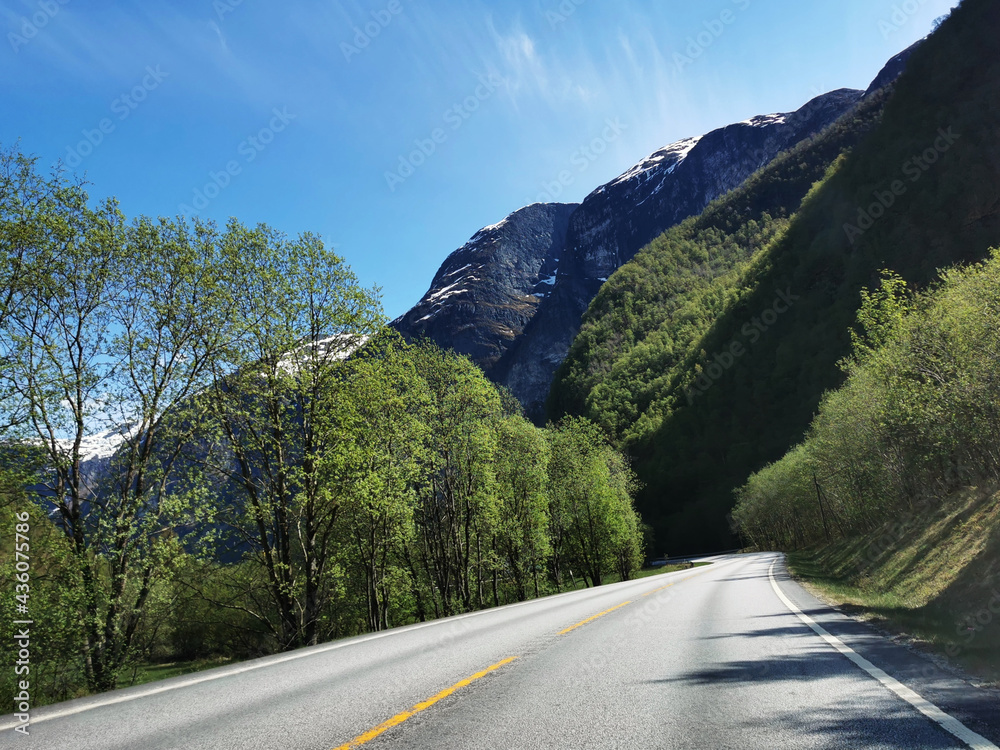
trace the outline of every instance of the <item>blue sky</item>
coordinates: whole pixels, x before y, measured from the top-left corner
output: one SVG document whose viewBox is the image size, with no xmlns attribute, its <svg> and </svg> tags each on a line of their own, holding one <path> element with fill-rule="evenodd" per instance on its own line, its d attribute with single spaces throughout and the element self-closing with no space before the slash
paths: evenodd
<svg viewBox="0 0 1000 750">
<path fill-rule="evenodd" d="M 253 2 L 249 0 L 89 3 L 84 0 L 12 0 L 0 8 L 2 109 L 0 143 L 39 156 L 46 166 L 61 158 L 90 180 L 92 196 L 117 196 L 127 214 L 172 215 L 188 211 L 222 223 L 231 215 L 251 225 L 262 221 L 291 234 L 312 230 L 334 245 L 367 286 L 379 285 L 388 316 L 403 314 L 425 292 L 439 263 L 480 228 L 543 196 L 574 202 L 667 143 L 759 114 L 794 110 L 819 93 L 839 87 L 865 88 L 887 59 L 930 31 L 934 19 L 948 12 L 954 0 L 842 0 L 816 3 L 787 0 L 461 0 L 389 0 Z"/>
</svg>

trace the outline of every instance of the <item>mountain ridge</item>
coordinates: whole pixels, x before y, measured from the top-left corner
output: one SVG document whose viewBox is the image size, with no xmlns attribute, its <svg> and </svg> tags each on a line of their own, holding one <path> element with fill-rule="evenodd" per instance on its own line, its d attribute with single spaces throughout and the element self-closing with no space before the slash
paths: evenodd
<svg viewBox="0 0 1000 750">
<path fill-rule="evenodd" d="M 736 188 L 786 150 L 824 130 L 897 77 L 923 39 L 888 60 L 866 91 L 841 88 L 814 97 L 795 111 L 760 115 L 671 143 L 646 156 L 617 177 L 595 188 L 579 204 L 537 203 L 520 208 L 492 226 L 483 228 L 443 261 L 421 301 L 390 324 L 409 339 L 427 337 L 442 346 L 470 356 L 495 382 L 508 388 L 537 424 L 546 420 L 545 402 L 559 364 L 565 359 L 587 307 L 610 275 L 666 230 L 703 211 L 714 200 Z M 450 277 L 464 269 L 465 276 Z"/>
<path fill-rule="evenodd" d="M 677 315 L 663 317 L 664 289 L 678 289 L 681 253 L 694 259 L 712 248 L 713 237 L 691 244 L 676 232 L 618 271 L 604 287 L 577 342 L 582 350 L 551 390 L 559 411 L 592 416 L 626 444 L 644 486 L 637 503 L 663 545 L 673 551 L 731 546 L 734 540 L 725 519 L 733 504 L 732 490 L 803 437 L 823 393 L 840 385 L 844 375 L 837 363 L 849 355 L 862 289 L 876 287 L 883 268 L 897 273 L 917 289 L 934 282 L 939 269 L 980 261 L 1000 235 L 1000 128 L 1000 62 L 990 53 L 1000 22 L 1000 8 L 984 0 L 966 0 L 912 56 L 903 75 L 886 91 L 885 108 L 873 130 L 827 163 L 826 172 L 796 207 L 787 227 L 733 276 L 714 284 Z M 782 312 L 774 305 L 778 291 L 794 297 L 794 306 Z"/>
</svg>

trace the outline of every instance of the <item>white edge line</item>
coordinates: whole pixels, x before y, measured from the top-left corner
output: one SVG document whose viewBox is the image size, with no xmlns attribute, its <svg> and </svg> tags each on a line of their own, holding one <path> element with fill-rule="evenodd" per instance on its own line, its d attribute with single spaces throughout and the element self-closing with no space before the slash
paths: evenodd
<svg viewBox="0 0 1000 750">
<path fill-rule="evenodd" d="M 132 701 L 264 668 L 387 637 L 483 615 L 505 609 L 511 609 L 574 594 L 589 589 L 581 589 L 487 609 L 390 630 L 337 642 L 277 657 L 263 657 L 264 661 L 239 667 L 221 667 L 222 672 L 204 675 L 168 685 L 152 688 L 122 696 L 100 700 L 30 718 L 29 725 L 65 717 L 95 709 Z M 0 731 L 24 726 L 24 722 L 9 720 L 0 724 Z M 635 584 L 649 582 L 650 576 L 623 583 Z M 687 571 L 672 571 L 668 576 Z M 43 710 L 48 707 L 41 707 L 36 710 Z"/>
<path fill-rule="evenodd" d="M 768 572 L 771 587 L 788 609 L 832 647 L 877 681 L 974 750 L 1000 750 L 990 741 L 971 730 L 959 721 L 867 660 L 825 629 L 802 611 L 786 597 L 777 584 L 773 572 L 779 558 L 775 558 L 770 565 Z"/>
</svg>

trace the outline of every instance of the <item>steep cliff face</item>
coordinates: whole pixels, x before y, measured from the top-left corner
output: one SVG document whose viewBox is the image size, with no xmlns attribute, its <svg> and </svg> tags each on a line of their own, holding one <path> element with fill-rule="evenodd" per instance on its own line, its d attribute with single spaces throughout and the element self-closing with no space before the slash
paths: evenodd
<svg viewBox="0 0 1000 750">
<path fill-rule="evenodd" d="M 517 211 L 497 224 L 480 230 L 464 246 L 450 254 L 436 274 L 428 291 L 417 305 L 393 323 L 394 327 L 408 337 L 425 337 L 469 356 L 488 372 L 508 347 L 522 332 L 551 292 L 556 280 L 571 215 L 578 204 L 533 204 Z"/>
<path fill-rule="evenodd" d="M 867 92 L 841 89 L 816 97 L 795 112 L 763 115 L 665 146 L 592 193 L 579 205 L 535 204 L 513 213 L 497 225 L 483 229 L 444 262 L 423 300 L 392 324 L 407 336 L 424 336 L 472 357 L 493 380 L 510 388 L 534 420 L 544 420 L 544 403 L 554 376 L 579 328 L 581 317 L 607 277 L 660 234 L 690 216 L 699 214 L 710 202 L 741 185 L 749 176 L 772 161 L 779 153 L 820 132 L 856 106 L 863 98 L 899 77 L 917 44 L 889 60 Z"/>
<path fill-rule="evenodd" d="M 826 128 L 862 100 L 862 91 L 842 89 L 817 97 L 795 112 L 760 116 L 710 132 L 706 136 L 686 139 L 661 149 L 616 179 L 592 191 L 570 218 L 564 258 L 551 294 L 545 298 L 525 331 L 488 372 L 494 380 L 509 387 L 534 419 L 543 419 L 543 405 L 554 375 L 579 329 L 580 319 L 604 280 L 659 234 L 688 217 L 700 213 L 710 202 L 740 185 L 753 173 L 770 162 L 780 152 Z"/>
</svg>

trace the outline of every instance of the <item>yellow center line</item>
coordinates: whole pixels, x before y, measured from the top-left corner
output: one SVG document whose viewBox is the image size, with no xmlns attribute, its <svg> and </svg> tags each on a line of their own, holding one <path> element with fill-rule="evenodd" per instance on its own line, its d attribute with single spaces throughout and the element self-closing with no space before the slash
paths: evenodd
<svg viewBox="0 0 1000 750">
<path fill-rule="evenodd" d="M 653 594 L 670 587 L 676 584 L 697 576 L 703 573 L 696 573 L 660 587 L 642 595 L 645 597 Z"/>
<path fill-rule="evenodd" d="M 604 611 L 587 618 L 559 632 L 558 635 L 562 635 L 570 632 L 575 629 L 624 606 L 631 603 L 631 601 L 626 601 Z"/>
<path fill-rule="evenodd" d="M 676 581 L 648 592 L 642 595 L 646 597 L 663 590 L 672 586 L 680 581 Z"/>
<path fill-rule="evenodd" d="M 338 746 L 333 750 L 352 750 L 370 741 L 389 729 L 398 725 L 420 712 L 428 708 L 462 688 L 517 659 L 517 656 L 512 656 L 494 664 L 485 669 L 470 676 L 441 691 L 429 699 L 413 706 L 410 710 L 402 712 L 364 733 L 356 737 L 348 743 Z"/>
</svg>

